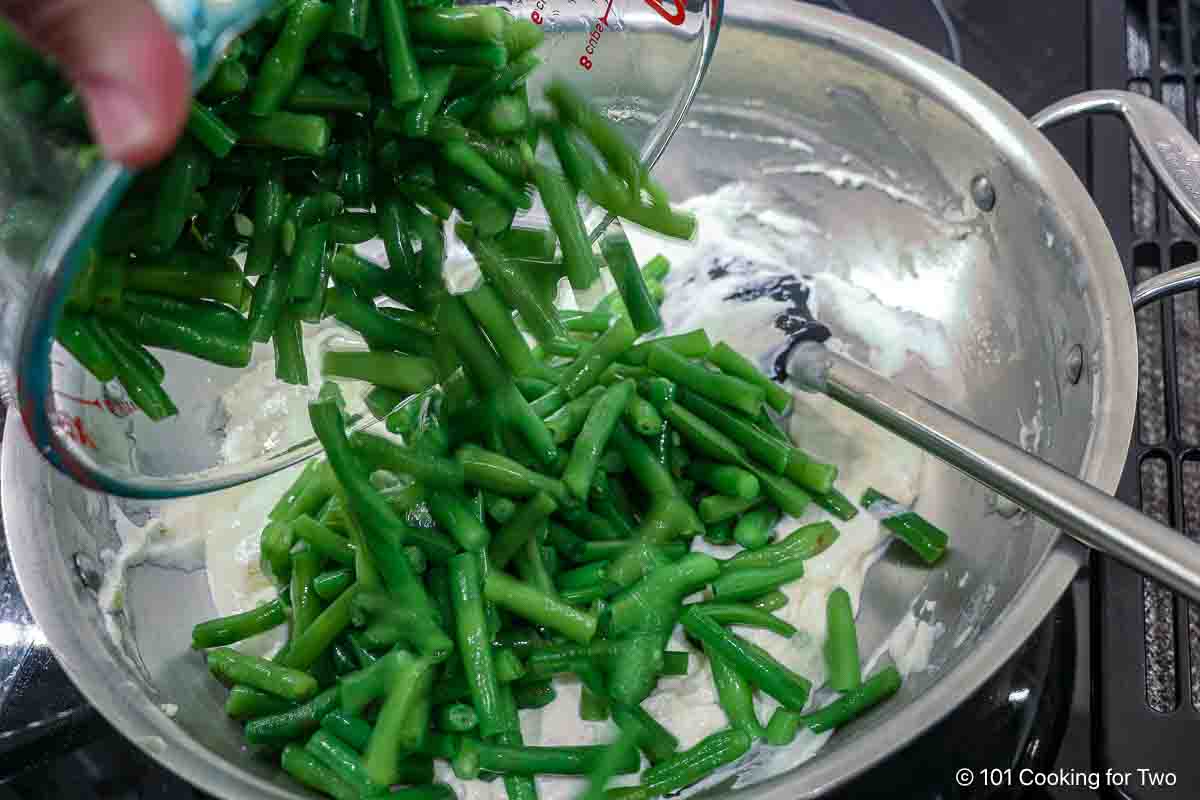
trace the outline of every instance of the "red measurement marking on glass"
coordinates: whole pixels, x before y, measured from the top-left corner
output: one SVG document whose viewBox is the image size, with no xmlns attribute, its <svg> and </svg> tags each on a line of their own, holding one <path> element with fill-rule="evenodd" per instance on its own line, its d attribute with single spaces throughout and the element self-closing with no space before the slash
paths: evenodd
<svg viewBox="0 0 1200 800">
<path fill-rule="evenodd" d="M 606 10 L 589 31 L 584 55 L 579 56 L 579 64 L 581 68 L 590 71 L 594 64 L 592 59 L 600 42 L 602 35 L 609 27 L 609 16 L 611 12 L 614 0 L 608 0 Z M 646 3 L 668 22 L 675 26 L 681 26 L 686 20 L 686 9 L 684 0 L 671 0 L 674 6 L 674 11 L 668 11 L 659 0 L 645 0 Z M 535 21 L 538 14 L 534 11 Z"/>
<path fill-rule="evenodd" d="M 65 399 L 84 405 L 106 410 L 111 414 L 119 418 L 125 418 L 136 412 L 137 408 L 132 402 L 125 400 L 116 400 L 106 397 L 101 400 L 87 399 L 56 390 L 55 394 Z"/>
<path fill-rule="evenodd" d="M 536 0 L 538 1 L 534 4 L 535 8 L 530 17 L 531 21 L 538 25 L 542 25 L 545 20 L 543 13 L 546 10 L 547 0 Z"/>
<path fill-rule="evenodd" d="M 602 35 L 608 27 L 610 14 L 614 0 L 609 0 L 604 13 L 589 31 L 584 55 L 580 55 L 579 62 L 581 68 L 591 71 L 593 65 L 592 56 L 594 56 Z"/>
<path fill-rule="evenodd" d="M 80 417 L 63 412 L 56 412 L 55 417 L 56 426 L 64 430 L 68 437 L 81 444 L 92 449 L 97 449 L 97 444 L 87 431 Z"/>
</svg>

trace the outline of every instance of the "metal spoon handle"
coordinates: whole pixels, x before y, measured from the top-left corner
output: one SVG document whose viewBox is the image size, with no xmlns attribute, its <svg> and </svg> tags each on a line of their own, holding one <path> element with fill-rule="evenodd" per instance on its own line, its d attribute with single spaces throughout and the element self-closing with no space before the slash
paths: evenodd
<svg viewBox="0 0 1200 800">
<path fill-rule="evenodd" d="M 792 379 L 806 391 L 819 390 L 843 405 L 859 413 L 1008 498 L 1087 545 L 1115 558 L 1195 600 L 1200 600 L 1200 547 L 1175 531 L 1147 517 L 1075 477 L 1047 463 L 939 405 L 843 357 L 821 348 L 821 353 L 808 352 L 792 355 Z"/>
</svg>

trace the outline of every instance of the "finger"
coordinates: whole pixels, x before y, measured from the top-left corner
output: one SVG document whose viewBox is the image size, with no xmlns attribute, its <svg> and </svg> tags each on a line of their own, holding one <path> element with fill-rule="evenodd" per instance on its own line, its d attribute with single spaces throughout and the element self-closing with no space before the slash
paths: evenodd
<svg viewBox="0 0 1200 800">
<path fill-rule="evenodd" d="M 93 135 L 108 157 L 132 167 L 143 167 L 158 161 L 169 152 L 187 120 L 191 70 L 177 47 L 174 35 L 147 0 L 0 0 L 0 10 L 28 39 L 58 62 L 83 97 Z"/>
</svg>

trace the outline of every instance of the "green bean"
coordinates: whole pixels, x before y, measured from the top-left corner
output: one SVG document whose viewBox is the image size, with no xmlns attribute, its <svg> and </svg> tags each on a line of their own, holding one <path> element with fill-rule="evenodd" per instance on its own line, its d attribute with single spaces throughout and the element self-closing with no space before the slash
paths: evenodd
<svg viewBox="0 0 1200 800">
<path fill-rule="evenodd" d="M 327 291 L 326 312 L 343 324 L 362 334 L 368 341 L 400 352 L 423 356 L 431 353 L 432 346 L 427 336 L 416 332 L 402 321 L 383 313 L 371 303 L 355 297 L 353 293 L 336 286 Z"/>
<path fill-rule="evenodd" d="M 651 497 L 657 498 L 678 497 L 679 492 L 669 471 L 657 461 L 653 453 L 642 439 L 638 438 L 625 426 L 619 423 L 614 431 L 612 439 L 613 443 L 625 458 L 631 473 Z"/>
<path fill-rule="evenodd" d="M 369 241 L 377 237 L 378 233 L 378 227 L 376 215 L 371 212 L 345 212 L 333 217 L 329 220 L 331 241 L 344 244 L 357 244 Z M 353 250 L 346 249 L 347 254 L 353 256 Z"/>
<path fill-rule="evenodd" d="M 281 745 L 289 741 L 300 738 L 316 729 L 321 719 L 338 705 L 338 688 L 334 687 L 323 692 L 304 704 L 280 713 L 251 720 L 245 727 L 245 735 L 248 742 L 253 745 Z"/>
<path fill-rule="evenodd" d="M 466 305 L 487 334 L 498 353 L 516 376 L 530 376 L 540 372 L 540 365 L 533 358 L 528 344 L 513 321 L 510 309 L 506 307 L 498 292 L 489 283 L 483 283 L 463 296 Z"/>
<path fill-rule="evenodd" d="M 724 342 L 718 342 L 707 355 L 708 360 L 725 373 L 756 385 L 764 389 L 766 403 L 777 412 L 783 414 L 791 403 L 791 393 L 768 378 L 748 359 L 730 347 Z"/>
<path fill-rule="evenodd" d="M 324 159 L 329 149 L 332 138 L 331 125 L 325 117 L 317 114 L 305 114 L 286 111 L 276 111 L 264 116 L 243 116 L 232 119 L 233 126 L 239 133 L 241 145 L 254 145 Z"/>
<path fill-rule="evenodd" d="M 595 616 L 578 610 L 534 587 L 511 578 L 499 571 L 493 571 L 488 575 L 484 585 L 484 594 L 487 599 L 530 621 L 556 631 L 574 641 L 586 643 L 595 635 L 598 622 Z"/>
<path fill-rule="evenodd" d="M 506 457 L 473 445 L 462 446 L 454 456 L 463 465 L 465 478 L 468 485 L 514 497 L 528 497 L 543 491 L 561 505 L 569 505 L 569 495 L 561 481 L 533 471 Z"/>
<path fill-rule="evenodd" d="M 799 527 L 782 539 L 759 550 L 740 552 L 727 561 L 724 568 L 727 570 L 768 567 L 790 560 L 802 560 L 814 558 L 838 540 L 839 532 L 833 525 L 827 522 L 818 522 Z"/>
<path fill-rule="evenodd" d="M 351 586 L 335 599 L 302 633 L 294 637 L 283 661 L 283 665 L 297 669 L 308 669 L 328 648 L 350 624 L 351 610 L 357 587 Z"/>
<path fill-rule="evenodd" d="M 741 730 L 754 739 L 763 738 L 766 732 L 757 717 L 754 706 L 753 687 L 722 657 L 706 650 L 710 664 L 719 702 L 733 730 Z"/>
<path fill-rule="evenodd" d="M 245 612 L 207 621 L 194 626 L 192 634 L 192 649 L 203 649 L 230 645 L 282 625 L 288 618 L 282 602 L 277 599 Z"/>
<path fill-rule="evenodd" d="M 449 93 L 456 69 L 454 64 L 426 66 L 422 71 L 423 84 L 424 90 L 422 96 L 406 110 L 401 128 L 404 134 L 411 138 L 423 138 L 429 134 L 431 123 Z"/>
<path fill-rule="evenodd" d="M 554 230 L 562 247 L 565 271 L 573 288 L 580 291 L 589 288 L 599 275 L 599 270 L 576 203 L 576 195 L 566 180 L 558 173 L 541 166 L 535 166 L 533 174 L 534 180 Z"/>
<path fill-rule="evenodd" d="M 736 466 L 705 461 L 691 461 L 686 470 L 686 474 L 721 494 L 729 497 L 747 500 L 757 498 L 760 493 L 759 481 L 751 472 Z"/>
<path fill-rule="evenodd" d="M 237 133 L 228 126 L 211 109 L 197 101 L 192 100 L 187 125 L 188 132 L 199 142 L 219 158 L 226 157 L 238 141 Z"/>
<path fill-rule="evenodd" d="M 381 786 L 370 779 L 356 751 L 327 731 L 319 730 L 310 737 L 304 749 L 346 783 L 353 787 L 362 797 L 387 791 L 387 787 Z"/>
<path fill-rule="evenodd" d="M 427 686 L 426 677 L 432 670 L 432 662 L 427 659 L 414 657 L 401 651 L 395 651 L 394 656 L 408 656 L 399 660 L 390 678 L 388 691 L 363 757 L 363 762 L 367 775 L 377 784 L 390 787 L 399 777 L 400 754 L 405 750 L 415 749 L 416 742 L 406 741 L 405 729 L 407 719 L 421 700 L 421 690 Z"/>
<path fill-rule="evenodd" d="M 202 176 L 206 171 L 206 158 L 192 143 L 190 139 L 184 138 L 161 169 L 162 175 L 150 216 L 148 233 L 149 239 L 148 251 L 153 255 L 166 253 L 173 248 L 180 237 L 189 218 L 188 204 L 193 192 L 202 184 Z"/>
<path fill-rule="evenodd" d="M 559 315 L 568 331 L 582 333 L 602 333 L 610 327 L 614 320 L 613 314 L 603 311 L 582 311 L 560 310 Z"/>
<path fill-rule="evenodd" d="M 232 688 L 226 700 L 224 710 L 229 717 L 236 720 L 249 720 L 287 712 L 297 706 L 294 702 L 247 686 L 237 685 Z"/>
<path fill-rule="evenodd" d="M 749 600 L 803 577 L 804 571 L 804 561 L 799 558 L 776 563 L 771 566 L 742 568 L 727 571 L 714 581 L 712 586 L 715 598 L 724 602 Z"/>
<path fill-rule="evenodd" d="M 271 520 L 264 528 L 260 536 L 260 562 L 263 572 L 271 576 L 279 583 L 286 583 L 291 577 L 291 550 L 295 542 L 294 533 L 288 523 Z"/>
<path fill-rule="evenodd" d="M 333 86 L 311 75 L 302 75 L 286 100 L 286 110 L 303 113 L 367 114 L 371 109 L 372 102 L 370 94 L 365 90 L 357 90 L 347 86 Z"/>
<path fill-rule="evenodd" d="M 492 540 L 489 550 L 489 555 L 493 568 L 503 569 L 554 512 L 558 509 L 558 505 L 551 496 L 543 492 L 539 492 L 523 504 Z"/>
<path fill-rule="evenodd" d="M 545 467 L 556 473 L 563 468 L 559 465 L 560 456 L 551 432 L 541 418 L 535 414 L 529 404 L 520 394 L 511 380 L 506 380 L 492 396 L 493 405 L 496 413 L 505 425 L 518 432 L 537 460 Z"/>
<path fill-rule="evenodd" d="M 693 606 L 683 613 L 680 620 L 686 631 L 724 659 L 745 678 L 789 709 L 802 710 L 808 698 L 810 683 L 777 661 L 768 654 L 737 635 L 727 631 Z"/>
<path fill-rule="evenodd" d="M 281 756 L 281 765 L 284 771 L 306 786 L 330 796 L 337 800 L 360 800 L 360 791 L 339 777 L 336 772 L 317 759 L 313 754 L 294 744 L 289 743 L 284 746 Z"/>
<path fill-rule="evenodd" d="M 388 70 L 391 101 L 394 107 L 401 108 L 421 97 L 424 90 L 421 72 L 417 64 L 419 56 L 411 41 L 408 14 L 402 0 L 377 0 L 384 48 Z"/>
<path fill-rule="evenodd" d="M 400 474 L 407 474 L 430 487 L 449 490 L 460 489 L 464 484 L 464 472 L 461 464 L 454 460 L 434 455 L 412 447 L 403 447 L 381 437 L 363 432 L 356 432 L 350 436 L 351 443 L 357 453 L 368 463 L 377 468 Z"/>
<path fill-rule="evenodd" d="M 762 497 L 757 497 L 748 499 L 731 497 L 720 495 L 709 495 L 701 500 L 698 507 L 700 518 L 705 524 L 711 526 L 730 521 L 753 508 L 762 502 Z M 732 541 L 732 528 L 727 533 Z"/>
<path fill-rule="evenodd" d="M 486 135 L 498 137 L 513 137 L 531 128 L 533 121 L 533 115 L 528 102 L 526 89 L 524 85 L 511 92 L 494 96 L 486 102 L 480 112 L 478 124 Z"/>
<path fill-rule="evenodd" d="M 334 11 L 333 7 L 319 0 L 301 0 L 291 5 L 284 26 L 275 43 L 263 58 L 250 103 L 250 110 L 254 115 L 264 116 L 278 112 L 304 71 L 306 53 L 326 28 Z"/>
<path fill-rule="evenodd" d="M 647 363 L 651 369 L 693 392 L 711 400 L 731 407 L 751 416 L 757 415 L 762 405 L 764 394 L 762 389 L 741 379 L 713 372 L 697 364 L 690 362 L 670 349 L 661 345 L 655 345 L 649 348 Z"/>
<path fill-rule="evenodd" d="M 290 311 L 284 311 L 278 318 L 272 338 L 275 357 L 275 376 L 281 381 L 295 385 L 308 385 L 308 374 L 303 345 L 302 327 L 299 318 Z"/>
<path fill-rule="evenodd" d="M 494 243 L 475 236 L 468 239 L 466 243 L 484 276 L 496 289 L 510 306 L 516 309 L 532 334 L 540 341 L 564 335 L 565 331 L 552 306 L 542 301 L 530 283 L 527 276 L 505 257 L 502 252 Z"/>
<path fill-rule="evenodd" d="M 540 46 L 544 40 L 544 33 L 541 26 L 529 20 L 521 19 L 511 22 L 504 33 L 505 43 L 511 58 L 515 58 Z"/>
<path fill-rule="evenodd" d="M 112 355 L 118 378 L 132 401 L 152 420 L 160 420 L 177 414 L 178 410 L 159 383 L 154 373 L 146 369 L 145 365 L 124 349 L 113 334 L 114 327 L 95 323 L 90 328 L 104 350 Z"/>
<path fill-rule="evenodd" d="M 320 284 L 321 269 L 326 257 L 330 229 L 328 223 L 322 223 L 301 229 L 297 236 L 294 248 L 291 253 L 292 259 L 288 295 L 293 302 L 310 298 L 318 292 L 323 292 L 325 287 Z"/>
<path fill-rule="evenodd" d="M 117 368 L 114 354 L 102 343 L 92 327 L 96 324 L 93 319 L 69 312 L 64 313 L 56 329 L 56 338 L 80 363 L 90 373 L 101 383 L 106 383 L 116 377 Z"/>
<path fill-rule="evenodd" d="M 341 710 L 346 714 L 353 716 L 358 715 L 374 702 L 387 693 L 391 679 L 400 666 L 413 658 L 411 654 L 398 650 L 393 650 L 369 666 L 343 678 L 338 684 L 338 697 Z"/>
<path fill-rule="evenodd" d="M 165 369 L 159 360 L 137 342 L 133 335 L 118 323 L 105 326 L 108 336 L 106 347 L 111 347 L 118 362 L 130 361 L 137 367 L 138 371 L 148 376 L 155 382 L 161 384 L 165 377 Z"/>
<path fill-rule="evenodd" d="M 509 228 L 515 215 L 515 209 L 482 188 L 470 182 L 458 170 L 446 169 L 440 176 L 439 188 L 444 191 L 450 202 L 482 237 L 493 237 Z"/>
<path fill-rule="evenodd" d="M 678 753 L 670 759 L 654 766 L 645 771 L 642 776 L 643 785 L 655 795 L 669 795 L 697 782 L 717 769 L 738 759 L 750 749 L 751 738 L 744 730 L 725 730 L 710 735 L 688 750 Z"/>
<path fill-rule="evenodd" d="M 431 492 L 427 500 L 430 512 L 436 522 L 450 532 L 458 544 L 464 549 L 470 551 L 480 551 L 487 547 L 490 537 L 487 529 L 467 506 L 465 499 L 455 492 L 440 490 Z"/>
<path fill-rule="evenodd" d="M 679 560 L 652 571 L 617 597 L 612 603 L 608 635 L 617 636 L 630 632 L 671 630 L 679 613 L 679 605 L 684 597 L 701 589 L 718 577 L 720 571 L 718 562 L 710 556 L 698 553 L 689 553 Z"/>
<path fill-rule="evenodd" d="M 245 262 L 246 275 L 267 275 L 275 269 L 275 256 L 281 226 L 287 205 L 282 170 L 273 167 L 257 180 L 254 196 L 254 229 Z"/>
<path fill-rule="evenodd" d="M 789 599 L 787 595 L 778 590 L 773 590 L 748 603 L 748 605 L 757 610 L 765 611 L 769 613 L 777 610 L 787 605 Z"/>
<path fill-rule="evenodd" d="M 498 68 L 490 71 L 485 79 L 471 91 L 456 98 L 448 104 L 445 110 L 446 116 L 453 119 L 464 120 L 475 116 L 491 98 L 510 91 L 523 84 L 534 69 L 541 64 L 541 60 L 533 53 L 527 53 L 515 58 L 509 63 L 495 64 Z M 490 45 L 485 45 L 472 52 L 471 48 L 457 48 L 458 52 L 498 61 L 507 60 L 509 54 L 497 52 L 501 49 Z M 453 47 L 444 57 L 452 58 Z M 450 63 L 465 63 L 453 59 Z"/>
<path fill-rule="evenodd" d="M 832 491 L 834 483 L 838 476 L 838 468 L 834 465 L 823 463 L 813 460 L 809 456 L 799 449 L 791 449 L 785 475 L 803 488 L 811 491 L 815 494 L 826 494 Z"/>
<path fill-rule="evenodd" d="M 612 717 L 622 732 L 633 737 L 638 747 L 652 764 L 661 764 L 674 756 L 678 747 L 678 739 L 639 706 L 634 706 L 629 708 L 613 708 Z"/>
<path fill-rule="evenodd" d="M 531 200 L 505 176 L 492 167 L 482 155 L 466 142 L 457 141 L 444 144 L 442 148 L 442 154 L 446 161 L 461 170 L 488 191 L 498 196 L 515 209 L 528 210 L 531 206 Z"/>
<path fill-rule="evenodd" d="M 371 727 L 369 723 L 355 715 L 336 708 L 324 716 L 320 722 L 320 727 L 360 752 L 366 748 L 371 732 Z M 405 763 L 412 762 L 417 763 L 418 759 L 406 759 Z M 423 758 L 420 762 L 428 763 Z M 429 777 L 432 779 L 432 769 Z"/>
<path fill-rule="evenodd" d="M 879 519 L 881 524 L 900 539 L 927 564 L 934 565 L 946 554 L 948 540 L 947 534 L 910 509 L 897 503 L 892 499 L 872 488 L 867 488 L 859 502 L 868 512 Z"/>
<path fill-rule="evenodd" d="M 629 349 L 638 335 L 628 320 L 621 318 L 616 321 L 611 328 L 590 344 L 576 361 L 570 366 L 560 382 L 560 386 L 567 395 L 573 398 L 578 397 L 599 382 L 603 373 L 616 359 L 622 353 Z"/>
<path fill-rule="evenodd" d="M 768 544 L 774 528 L 781 517 L 781 512 L 773 506 L 765 505 L 751 510 L 742 515 L 735 525 L 733 532 L 734 541 L 747 550 L 756 550 L 764 547 Z"/>
<path fill-rule="evenodd" d="M 296 519 L 292 524 L 293 531 L 301 539 L 307 542 L 317 553 L 338 563 L 347 566 L 352 566 L 355 561 L 355 549 L 349 541 L 306 515 Z"/>
<path fill-rule="evenodd" d="M 617 226 L 611 226 L 601 240 L 601 251 L 617 286 L 631 322 L 636 330 L 643 333 L 658 329 L 662 324 L 657 305 L 652 298 L 637 264 L 633 251 L 623 231 Z"/>
<path fill-rule="evenodd" d="M 237 60 L 227 59 L 218 64 L 208 81 L 201 90 L 201 95 L 207 99 L 217 100 L 235 97 L 242 94 L 249 87 L 250 81 L 249 71 L 244 64 Z"/>
<path fill-rule="evenodd" d="M 291 700 L 304 701 L 314 696 L 318 690 L 317 680 L 307 673 L 227 648 L 209 651 L 206 659 L 209 670 L 218 678 L 231 684 L 240 684 Z"/>
<path fill-rule="evenodd" d="M 757 467 L 755 472 L 762 486 L 764 495 L 775 505 L 784 512 L 794 517 L 801 517 L 811 500 L 811 496 L 787 478 Z"/>
<path fill-rule="evenodd" d="M 508 24 L 503 11 L 498 8 L 469 6 L 465 7 L 433 8 L 423 9 L 413 12 L 411 22 L 413 37 L 420 41 L 447 44 L 489 43 L 499 41 L 503 38 Z"/>
<path fill-rule="evenodd" d="M 341 568 L 320 573 L 312 582 L 312 586 L 318 597 L 327 602 L 334 600 L 344 592 L 348 587 L 354 583 L 354 571 L 350 568 Z"/>
<path fill-rule="evenodd" d="M 559 574 L 556 579 L 556 585 L 562 589 L 572 589 L 585 587 L 607 580 L 607 561 L 596 561 Z"/>
<path fill-rule="evenodd" d="M 836 489 L 831 489 L 828 493 L 814 495 L 813 500 L 818 506 L 842 521 L 849 521 L 857 515 L 858 509 L 848 498 Z"/>
<path fill-rule="evenodd" d="M 725 518 L 709 525 L 703 536 L 704 541 L 710 544 L 718 546 L 726 546 L 734 544 L 733 533 L 733 524 L 734 520 L 731 518 Z"/>
<path fill-rule="evenodd" d="M 563 444 L 577 437 L 587 419 L 589 413 L 594 404 L 605 392 L 604 386 L 595 386 L 580 396 L 562 404 L 559 408 L 547 417 L 545 421 L 557 444 Z M 559 388 L 560 395 L 566 398 L 566 393 Z"/>
<path fill-rule="evenodd" d="M 786 638 L 792 637 L 796 632 L 796 628 L 790 624 L 766 611 L 747 604 L 714 600 L 694 604 L 698 609 L 715 622 L 721 625 L 739 625 L 748 627 L 763 628 Z M 685 605 L 685 610 L 690 607 Z"/>
<path fill-rule="evenodd" d="M 635 391 L 634 381 L 622 381 L 605 390 L 592 406 L 572 448 L 570 460 L 563 476 L 563 482 L 574 496 L 582 501 L 586 500 L 594 478 L 600 456 L 606 447 L 614 429 Z"/>
<path fill-rule="evenodd" d="M 553 702 L 557 695 L 550 681 L 545 680 L 530 682 L 523 682 L 513 687 L 514 698 L 519 709 L 540 709 Z"/>
<path fill-rule="evenodd" d="M 490 637 L 486 629 L 484 607 L 483 584 L 478 555 L 465 552 L 451 559 L 449 565 L 458 647 L 471 691 L 472 702 L 479 717 L 480 732 L 486 738 L 503 731 L 504 721 L 501 716 L 499 689 Z"/>
<path fill-rule="evenodd" d="M 328 190 L 304 195 L 297 198 L 288 206 L 280 226 L 280 239 L 284 254 L 292 256 L 301 230 L 327 221 L 342 212 L 345 204 L 341 196 Z"/>
<path fill-rule="evenodd" d="M 889 665 L 862 683 L 858 688 L 844 694 L 832 703 L 816 711 L 802 716 L 802 723 L 816 734 L 840 727 L 895 694 L 903 683 L 900 674 L 894 666 Z"/>
<path fill-rule="evenodd" d="M 546 90 L 546 96 L 562 119 L 569 124 L 579 128 L 603 157 L 613 171 L 628 184 L 630 197 L 637 197 L 640 193 L 644 172 L 637 153 L 622 137 L 615 127 L 594 110 L 588 107 L 587 102 L 562 81 L 556 80 Z"/>
<path fill-rule="evenodd" d="M 370 0 L 336 0 L 334 7 L 334 13 L 330 28 L 331 33 L 359 40 L 366 40 L 370 17 Z"/>
<path fill-rule="evenodd" d="M 452 64 L 470 67 L 486 67 L 494 70 L 505 67 L 508 63 L 508 52 L 501 44 L 478 44 L 452 47 L 414 46 L 414 50 L 417 61 L 422 64 Z"/>
<path fill-rule="evenodd" d="M 622 357 L 622 361 L 631 364 L 640 366 L 647 363 L 650 349 L 656 345 L 666 347 L 684 358 L 703 358 L 710 352 L 711 346 L 707 333 L 701 328 L 683 333 L 667 336 L 661 336 L 638 345 Z"/>
<path fill-rule="evenodd" d="M 605 755 L 608 747 L 592 745 L 561 747 L 517 746 L 468 739 L 478 751 L 480 769 L 501 774 L 532 775 L 545 774 L 574 775 L 588 774 Z M 639 761 L 635 750 L 631 750 L 620 759 L 615 768 L 620 775 L 637 772 Z"/>
<path fill-rule="evenodd" d="M 851 600 L 845 589 L 837 587 L 828 595 L 826 608 L 827 632 L 824 653 L 830 687 L 839 692 L 847 692 L 857 689 L 862 683 L 862 677 L 857 636 Z"/>
<path fill-rule="evenodd" d="M 709 457 L 725 463 L 737 465 L 746 463 L 746 454 L 740 445 L 717 428 L 676 402 L 669 401 L 663 405 L 662 412 L 665 418 L 695 450 Z"/>
<path fill-rule="evenodd" d="M 330 350 L 325 352 L 322 362 L 322 374 L 331 376 L 365 381 L 375 385 L 387 387 L 409 394 L 416 394 L 424 391 L 437 383 L 437 376 L 431 359 L 392 352 L 368 351 L 340 351 Z"/>
<path fill-rule="evenodd" d="M 209 271 L 198 271 L 186 263 L 142 263 L 124 272 L 124 286 L 135 291 L 150 292 L 185 299 L 210 299 L 237 308 L 241 305 L 243 294 L 243 277 L 240 271 L 216 273 Z"/>
<path fill-rule="evenodd" d="M 772 715 L 766 727 L 765 741 L 772 746 L 779 747 L 787 746 L 793 742 L 802 724 L 803 716 L 801 712 L 779 707 Z"/>
</svg>

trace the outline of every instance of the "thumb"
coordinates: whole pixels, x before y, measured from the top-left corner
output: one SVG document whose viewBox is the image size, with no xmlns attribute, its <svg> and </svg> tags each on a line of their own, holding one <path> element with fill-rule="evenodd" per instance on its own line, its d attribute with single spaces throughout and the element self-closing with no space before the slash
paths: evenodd
<svg viewBox="0 0 1200 800">
<path fill-rule="evenodd" d="M 108 157 L 131 167 L 143 167 L 158 161 L 168 153 L 181 132 L 187 116 L 191 70 L 179 50 L 173 33 L 147 0 L 0 0 L 0 10 L 32 43 L 55 59 L 76 87 L 84 101 L 93 135 Z"/>
</svg>

